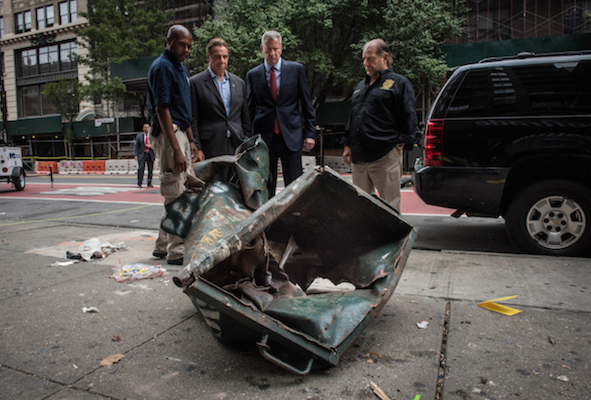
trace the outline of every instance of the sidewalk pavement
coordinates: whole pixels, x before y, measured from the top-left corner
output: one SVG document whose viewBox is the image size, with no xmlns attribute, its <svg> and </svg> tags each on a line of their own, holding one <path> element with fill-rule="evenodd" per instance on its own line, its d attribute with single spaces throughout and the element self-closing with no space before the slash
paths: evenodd
<svg viewBox="0 0 591 400">
<path fill-rule="evenodd" d="M 216 341 L 192 303 L 170 280 L 181 268 L 163 265 L 167 270 L 163 277 L 122 283 L 110 278 L 113 264 L 157 263 L 150 255 L 157 232 L 45 222 L 5 226 L 0 243 L 1 280 L 0 285 L 0 399 L 130 399 L 378 399 L 369 385 L 373 381 L 391 400 L 462 399 L 589 399 L 591 395 L 591 268 L 591 259 L 412 250 L 396 292 L 378 316 L 344 354 L 338 367 L 325 370 L 315 368 L 309 376 L 301 377 L 290 374 L 265 361 L 254 348 L 234 348 Z M 124 242 L 128 248 L 99 261 L 52 267 L 68 250 L 76 252 L 81 241 L 96 237 L 113 244 Z M 520 296 L 502 303 L 523 311 L 510 317 L 478 307 L 478 302 L 513 295 Z M 114 353 L 125 356 L 112 366 L 101 366 L 101 361 Z M 84 313 L 83 307 L 98 307 L 98 313 Z M 429 322 L 425 330 L 416 325 L 423 320 Z"/>
</svg>

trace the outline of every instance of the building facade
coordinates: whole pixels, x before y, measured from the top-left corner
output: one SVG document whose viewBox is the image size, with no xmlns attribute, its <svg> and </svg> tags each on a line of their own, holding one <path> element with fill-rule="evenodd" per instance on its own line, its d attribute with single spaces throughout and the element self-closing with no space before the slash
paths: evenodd
<svg viewBox="0 0 591 400">
<path fill-rule="evenodd" d="M 89 102 L 81 103 L 74 127 L 74 139 L 68 144 L 64 138 L 64 122 L 53 104 L 42 93 L 48 82 L 59 82 L 61 78 L 76 79 L 83 84 L 89 71 L 87 66 L 76 63 L 76 55 L 85 56 L 86 48 L 77 44 L 76 30 L 89 24 L 80 14 L 87 10 L 87 0 L 0 0 L 0 48 L 2 67 L 0 73 L 5 93 L 0 124 L 9 141 L 23 148 L 23 154 L 38 159 L 62 159 L 68 156 L 84 158 L 129 156 L 130 145 L 136 133 L 140 131 L 143 122 L 140 109 L 121 104 L 114 118 L 107 118 L 101 104 Z M 172 23 L 182 24 L 191 29 L 202 24 L 204 19 L 211 13 L 211 2 L 202 0 L 171 0 L 169 4 L 173 14 Z"/>
<path fill-rule="evenodd" d="M 57 140 L 63 142 L 61 119 L 54 105 L 43 96 L 43 91 L 47 83 L 56 82 L 63 78 L 81 80 L 86 71 L 75 62 L 75 56 L 85 50 L 77 45 L 75 29 L 83 26 L 87 23 L 79 14 L 79 10 L 86 8 L 86 0 L 3 0 L 0 5 L 0 46 L 5 97 L 5 108 L 3 107 L 3 126 L 12 140 L 30 148 L 33 140 L 39 143 L 39 151 L 51 156 L 64 148 L 55 149 L 50 144 Z M 87 103 L 80 107 L 90 107 Z"/>
</svg>

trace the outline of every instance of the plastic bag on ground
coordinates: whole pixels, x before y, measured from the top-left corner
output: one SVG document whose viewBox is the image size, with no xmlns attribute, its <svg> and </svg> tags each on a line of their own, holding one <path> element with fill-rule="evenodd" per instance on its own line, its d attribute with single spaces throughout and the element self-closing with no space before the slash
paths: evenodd
<svg viewBox="0 0 591 400">
<path fill-rule="evenodd" d="M 93 238 L 85 241 L 79 246 L 80 253 L 67 252 L 65 258 L 70 259 L 74 259 L 88 261 L 92 259 L 99 259 L 104 258 L 117 251 L 127 249 L 125 243 L 121 242 L 114 245 L 108 242 L 104 242 L 97 238 Z"/>
<path fill-rule="evenodd" d="M 167 269 L 162 268 L 160 264 L 152 265 L 146 264 L 136 263 L 134 264 L 130 264 L 115 266 L 112 267 L 113 271 L 112 277 L 119 282 L 123 282 L 129 280 L 135 280 L 151 278 L 156 277 L 161 277 L 166 270 Z"/>
</svg>

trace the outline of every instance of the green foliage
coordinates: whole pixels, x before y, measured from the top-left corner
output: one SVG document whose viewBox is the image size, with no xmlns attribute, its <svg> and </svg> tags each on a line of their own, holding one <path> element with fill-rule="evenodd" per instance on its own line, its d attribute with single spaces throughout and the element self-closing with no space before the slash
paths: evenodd
<svg viewBox="0 0 591 400">
<path fill-rule="evenodd" d="M 283 58 L 300 62 L 307 68 L 310 87 L 316 104 L 323 103 L 333 87 L 344 85 L 352 85 L 365 77 L 360 49 L 367 40 L 382 37 L 389 45 L 395 71 L 408 76 L 413 82 L 416 91 L 420 92 L 433 85 L 438 85 L 445 71 L 445 62 L 438 48 L 448 38 L 461 32 L 462 26 L 458 10 L 453 8 L 454 0 L 229 0 L 225 2 L 216 2 L 214 17 L 208 19 L 201 28 L 195 30 L 190 66 L 192 74 L 206 68 L 205 47 L 208 41 L 215 37 L 223 37 L 230 46 L 229 70 L 243 77 L 249 69 L 262 62 L 262 55 L 260 51 L 260 38 L 265 31 L 271 29 L 279 31 L 283 37 Z"/>
<path fill-rule="evenodd" d="M 43 96 L 44 96 L 55 105 L 62 118 L 67 120 L 69 124 L 64 136 L 66 141 L 70 143 L 73 138 L 73 133 L 72 129 L 74 120 L 79 111 L 79 103 L 85 98 L 86 94 L 84 86 L 77 80 L 73 79 L 67 79 L 63 78 L 58 82 L 51 82 L 47 83 L 43 92 Z"/>
<path fill-rule="evenodd" d="M 50 82 L 46 84 L 42 95 L 47 98 L 57 109 L 61 116 L 69 121 L 74 119 L 79 110 L 79 103 L 84 99 L 84 91 L 83 87 L 78 80 L 61 78 L 59 82 Z"/>
<path fill-rule="evenodd" d="M 92 74 L 102 76 L 107 76 L 109 72 L 110 62 L 120 62 L 145 56 L 158 55 L 164 47 L 166 33 L 171 16 L 170 12 L 164 11 L 169 2 L 165 0 L 153 0 L 140 2 L 133 0 L 88 0 L 88 11 L 80 14 L 88 20 L 89 24 L 76 32 L 82 39 L 79 44 L 88 49 L 88 56 L 81 57 L 79 61 L 90 66 Z"/>
<path fill-rule="evenodd" d="M 125 98 L 133 98 L 132 94 L 126 92 L 126 88 L 120 79 L 111 79 L 110 68 L 111 62 L 120 62 L 141 57 L 160 54 L 163 50 L 166 43 L 166 35 L 172 13 L 166 10 L 169 2 L 165 0 L 136 1 L 132 0 L 88 0 L 87 12 L 79 13 L 88 19 L 89 24 L 76 31 L 81 39 L 78 44 L 88 50 L 87 56 L 78 56 L 78 62 L 89 66 L 90 72 L 86 79 L 88 83 L 86 90 L 90 98 L 105 100 L 109 103 L 114 104 Z"/>
</svg>

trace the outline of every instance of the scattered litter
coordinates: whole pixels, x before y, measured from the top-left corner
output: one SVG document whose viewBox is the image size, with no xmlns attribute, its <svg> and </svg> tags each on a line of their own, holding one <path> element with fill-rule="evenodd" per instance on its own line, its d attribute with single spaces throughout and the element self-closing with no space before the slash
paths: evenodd
<svg viewBox="0 0 591 400">
<path fill-rule="evenodd" d="M 421 399 L 421 395 L 416 395 L 414 399 L 415 400 L 420 400 Z"/>
<path fill-rule="evenodd" d="M 494 299 L 479 303 L 477 305 L 483 308 L 505 315 L 510 316 L 520 313 L 522 311 L 496 303 L 498 301 L 509 300 L 518 297 L 518 295 L 513 295 L 515 296 L 511 296 L 500 298 Z"/>
<path fill-rule="evenodd" d="M 482 392 L 482 390 L 478 388 L 474 387 L 472 390 L 473 393 L 477 393 L 478 394 Z"/>
<path fill-rule="evenodd" d="M 553 345 L 555 344 L 555 339 L 549 336 L 548 337 L 548 342 Z"/>
<path fill-rule="evenodd" d="M 79 260 L 72 260 L 68 261 L 56 261 L 50 264 L 50 266 L 54 267 L 59 266 L 67 266 L 72 265 L 79 262 Z"/>
<path fill-rule="evenodd" d="M 99 313 L 99 309 L 96 307 L 83 307 L 82 310 L 85 313 Z"/>
<path fill-rule="evenodd" d="M 111 340 L 117 342 L 121 342 L 121 338 L 119 333 L 115 333 Z"/>
<path fill-rule="evenodd" d="M 125 357 L 125 355 L 117 353 L 118 354 L 113 354 L 108 356 L 102 360 L 101 359 L 100 365 L 103 366 L 109 366 L 115 363 L 118 363 L 121 359 Z"/>
<path fill-rule="evenodd" d="M 78 366 L 75 364 L 73 364 L 73 367 L 76 369 L 78 369 Z"/>
<path fill-rule="evenodd" d="M 569 365 L 563 364 L 562 367 L 563 368 L 571 370 L 571 367 L 567 366 Z"/>
<path fill-rule="evenodd" d="M 419 329 L 427 329 L 427 327 L 429 323 L 428 321 L 424 320 L 420 321 L 422 322 L 416 324 Z"/>
<path fill-rule="evenodd" d="M 127 280 L 135 280 L 151 278 L 156 277 L 161 277 L 166 270 L 167 269 L 162 268 L 160 264 L 152 265 L 146 264 L 136 263 L 134 264 L 129 264 L 121 266 L 112 266 L 113 272 L 112 277 L 119 282 L 123 282 Z"/>
<path fill-rule="evenodd" d="M 185 361 L 181 359 L 173 357 L 166 357 L 167 360 L 179 362 L 183 362 L 189 365 L 196 366 L 194 365 L 198 365 L 194 362 L 190 361 Z"/>
<path fill-rule="evenodd" d="M 122 242 L 114 245 L 108 242 L 102 242 L 97 238 L 93 238 L 85 241 L 79 246 L 79 253 L 75 253 L 68 251 L 66 253 L 65 258 L 69 259 L 89 261 L 92 259 L 99 259 L 104 258 L 113 253 L 119 251 L 126 249 L 128 247 Z"/>
<path fill-rule="evenodd" d="M 563 375 L 561 376 L 557 376 L 557 379 L 565 382 L 569 382 L 569 378 L 567 376 Z"/>
<path fill-rule="evenodd" d="M 364 358 L 372 358 L 372 356 L 374 356 L 378 358 L 382 358 L 385 357 L 381 354 L 377 352 L 373 351 L 372 351 L 368 353 L 363 355 Z"/>
<path fill-rule="evenodd" d="M 370 380 L 370 385 L 374 393 L 378 397 L 382 400 L 390 400 L 390 399 L 383 391 L 378 385 L 371 381 Z"/>
</svg>

